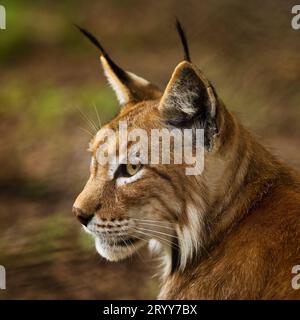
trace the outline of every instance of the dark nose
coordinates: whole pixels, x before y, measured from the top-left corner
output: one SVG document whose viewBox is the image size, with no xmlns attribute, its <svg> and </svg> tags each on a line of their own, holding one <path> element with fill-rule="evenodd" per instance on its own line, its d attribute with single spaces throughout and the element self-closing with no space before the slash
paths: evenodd
<svg viewBox="0 0 300 320">
<path fill-rule="evenodd" d="M 72 211 L 75 215 L 79 221 L 79 222 L 85 226 L 87 226 L 87 225 L 92 218 L 93 218 L 93 214 L 91 214 L 87 213 L 80 209 L 75 207 L 73 207 Z"/>
</svg>

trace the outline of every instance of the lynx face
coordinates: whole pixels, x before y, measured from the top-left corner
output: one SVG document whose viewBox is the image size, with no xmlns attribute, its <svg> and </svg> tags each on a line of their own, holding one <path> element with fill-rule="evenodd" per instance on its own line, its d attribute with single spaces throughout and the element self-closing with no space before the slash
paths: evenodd
<svg viewBox="0 0 300 320">
<path fill-rule="evenodd" d="M 122 151 L 117 140 L 108 141 L 103 138 L 106 130 L 118 131 L 118 125 L 121 121 L 127 123 L 128 131 L 135 129 L 142 129 L 149 133 L 152 129 L 171 129 L 200 128 L 204 129 L 204 140 L 206 157 L 205 161 L 209 163 L 217 143 L 216 138 L 218 131 L 217 98 L 211 85 L 197 68 L 188 61 L 181 62 L 176 68 L 164 92 L 144 79 L 123 70 L 114 63 L 94 37 L 84 30 L 80 30 L 94 42 L 101 51 L 101 60 L 106 77 L 116 93 L 122 107 L 118 116 L 99 130 L 91 142 L 89 148 L 92 154 L 89 180 L 74 204 L 73 211 L 88 233 L 95 237 L 97 252 L 109 260 L 114 261 L 125 258 L 149 242 L 166 250 L 170 268 L 183 267 L 199 246 L 199 235 L 205 237 L 204 222 L 206 218 L 200 213 L 205 211 L 207 192 L 205 188 L 205 176 L 190 177 L 186 175 L 184 164 L 144 164 L 131 162 L 124 164 L 114 161 L 103 164 L 99 163 L 97 156 L 100 147 L 108 156 L 115 150 L 122 159 Z M 203 194 L 200 195 L 193 190 L 203 188 Z M 215 163 L 211 160 L 213 168 Z"/>
<path fill-rule="evenodd" d="M 126 257 L 145 244 L 151 239 L 155 238 L 159 239 L 165 244 L 171 244 L 175 233 L 175 225 L 181 204 L 176 198 L 177 190 L 170 184 L 172 172 L 167 172 L 163 166 L 155 166 L 129 163 L 124 164 L 113 161 L 109 162 L 105 165 L 100 165 L 97 159 L 97 150 L 101 146 L 103 133 L 107 128 L 117 130 L 119 121 L 127 121 L 128 130 L 150 126 L 158 128 L 160 124 L 158 114 L 158 100 L 130 104 L 123 108 L 119 116 L 100 130 L 90 144 L 90 149 L 92 153 L 91 168 L 91 175 L 84 189 L 74 204 L 75 212 L 87 231 L 95 236 L 97 250 L 101 255 L 109 260 L 118 260 Z M 107 144 L 106 152 L 109 153 L 116 149 L 119 154 L 118 144 L 114 141 Z M 177 168 L 177 173 L 181 174 L 182 169 Z M 145 123 L 147 116 L 149 123 Z M 172 203 L 169 199 L 175 199 Z"/>
</svg>

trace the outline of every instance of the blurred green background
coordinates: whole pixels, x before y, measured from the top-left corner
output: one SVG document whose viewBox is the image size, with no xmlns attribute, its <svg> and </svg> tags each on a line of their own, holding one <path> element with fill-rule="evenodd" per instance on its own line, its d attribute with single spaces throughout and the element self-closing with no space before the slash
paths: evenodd
<svg viewBox="0 0 300 320">
<path fill-rule="evenodd" d="M 207 75 L 230 110 L 235 111 L 243 122 L 259 139 L 281 158 L 293 166 L 300 168 L 300 58 L 300 32 L 291 28 L 291 9 L 295 2 L 286 0 L 245 2 L 236 0 L 139 1 L 135 0 L 65 1 L 3 1 L 7 14 L 7 30 L 0 30 L 0 255 L 0 264 L 5 266 L 7 271 L 7 290 L 0 292 L 0 298 L 33 299 L 55 298 L 60 299 L 131 299 L 154 298 L 158 291 L 158 279 L 151 276 L 157 272 L 156 260 L 145 251 L 121 263 L 109 263 L 96 254 L 92 240 L 83 232 L 71 213 L 73 201 L 82 188 L 88 176 L 89 156 L 86 151 L 89 140 L 89 126 L 82 113 L 97 122 L 96 107 L 102 122 L 109 120 L 118 110 L 117 102 L 102 74 L 97 50 L 72 26 L 76 23 L 90 30 L 98 36 L 112 56 L 120 65 L 164 87 L 176 65 L 182 59 L 182 51 L 174 26 L 174 17 L 178 16 L 185 27 L 189 39 L 192 59 Z"/>
</svg>

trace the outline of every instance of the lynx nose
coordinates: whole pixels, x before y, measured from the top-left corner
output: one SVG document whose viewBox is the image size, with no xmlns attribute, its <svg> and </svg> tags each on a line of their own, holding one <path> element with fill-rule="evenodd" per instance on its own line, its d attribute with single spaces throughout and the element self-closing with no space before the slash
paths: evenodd
<svg viewBox="0 0 300 320">
<path fill-rule="evenodd" d="M 82 225 L 87 226 L 87 225 L 91 219 L 92 219 L 94 214 L 91 214 L 87 213 L 80 209 L 75 207 L 73 207 L 72 211 L 75 215 L 79 221 Z"/>
</svg>

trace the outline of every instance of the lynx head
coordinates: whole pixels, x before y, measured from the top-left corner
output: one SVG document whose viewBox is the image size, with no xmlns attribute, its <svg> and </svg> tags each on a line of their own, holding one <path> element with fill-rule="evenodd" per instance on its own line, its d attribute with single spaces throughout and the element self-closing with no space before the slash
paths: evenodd
<svg viewBox="0 0 300 320">
<path fill-rule="evenodd" d="M 211 184 L 215 183 L 221 174 L 217 168 L 221 142 L 219 135 L 224 125 L 223 116 L 226 111 L 217 96 L 211 84 L 190 60 L 188 49 L 183 31 L 179 23 L 176 24 L 185 50 L 185 59 L 176 67 L 168 84 L 164 91 L 139 76 L 121 69 L 109 56 L 95 37 L 85 30 L 80 29 L 101 51 L 100 59 L 107 79 L 116 94 L 121 106 L 119 114 L 100 129 L 90 143 L 91 156 L 90 177 L 74 204 L 73 211 L 85 230 L 95 237 L 97 251 L 108 260 L 115 261 L 127 257 L 147 243 L 161 249 L 165 249 L 169 271 L 184 268 L 200 248 L 208 232 L 206 224 L 208 203 L 211 199 L 210 191 L 207 185 L 208 175 L 214 172 Z M 176 129 L 178 133 L 186 129 L 204 129 L 204 141 L 205 171 L 200 175 L 186 175 L 186 164 L 142 163 L 131 158 L 135 143 L 129 142 L 125 155 L 121 149 L 122 140 L 108 139 L 106 133 L 112 131 L 118 133 L 120 129 L 120 122 L 126 123 L 128 133 L 140 128 L 149 135 L 153 129 Z M 104 164 L 98 161 L 99 149 L 104 150 L 107 156 L 115 152 L 119 157 Z M 174 158 L 174 148 L 170 148 L 170 158 Z M 121 163 L 122 157 L 128 157 L 128 163 Z M 193 152 L 199 146 L 193 145 Z"/>
</svg>

